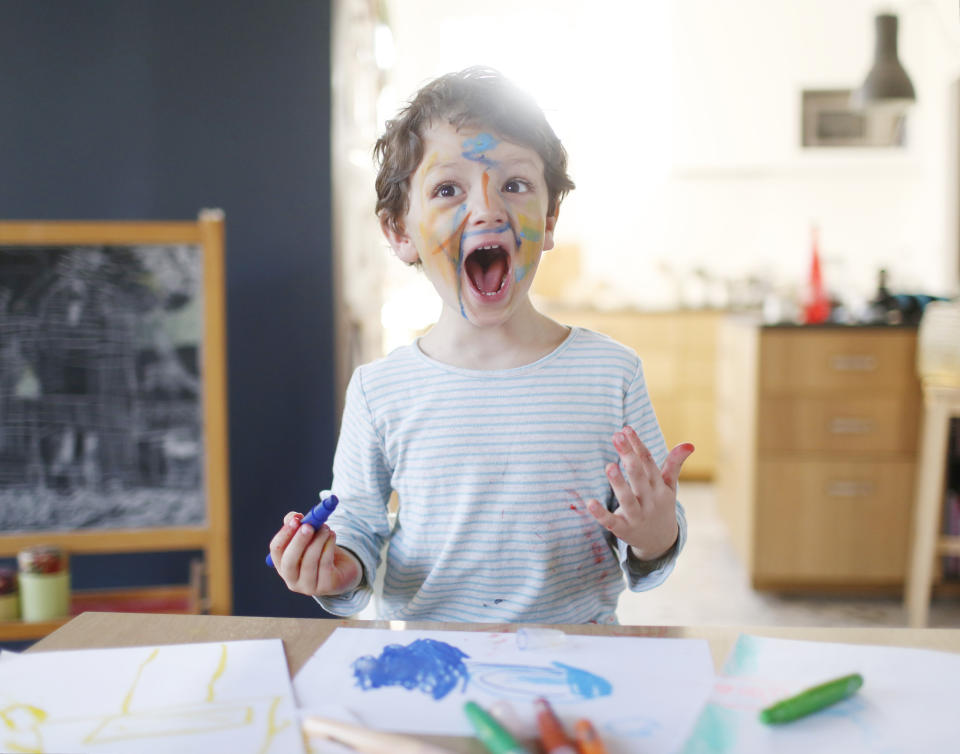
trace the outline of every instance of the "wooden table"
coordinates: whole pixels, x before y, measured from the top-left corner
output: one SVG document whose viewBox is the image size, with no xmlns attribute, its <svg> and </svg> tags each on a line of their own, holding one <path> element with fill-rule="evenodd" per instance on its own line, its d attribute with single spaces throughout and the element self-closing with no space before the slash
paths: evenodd
<svg viewBox="0 0 960 754">
<path fill-rule="evenodd" d="M 270 638 L 282 638 L 291 675 L 295 675 L 313 653 L 338 626 L 363 627 L 397 630 L 415 629 L 513 632 L 520 624 L 479 624 L 244 617 L 228 616 L 87 612 L 73 619 L 31 647 L 28 652 L 86 648 L 97 648 Z M 960 629 L 771 627 L 767 626 L 626 626 L 554 625 L 569 633 L 608 636 L 695 638 L 707 640 L 717 669 L 721 666 L 738 635 L 742 633 L 793 639 L 915 647 L 960 653 Z M 483 754 L 485 750 L 474 740 L 432 736 L 430 740 L 451 750 L 468 754 Z"/>
</svg>

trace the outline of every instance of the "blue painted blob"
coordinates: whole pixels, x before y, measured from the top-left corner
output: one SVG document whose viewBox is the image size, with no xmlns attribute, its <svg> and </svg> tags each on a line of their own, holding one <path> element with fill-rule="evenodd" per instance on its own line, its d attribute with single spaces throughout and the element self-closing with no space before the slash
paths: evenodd
<svg viewBox="0 0 960 754">
<path fill-rule="evenodd" d="M 418 639 L 407 646 L 397 644 L 385 646 L 379 657 L 369 655 L 358 658 L 352 666 L 357 685 L 364 690 L 393 686 L 400 686 L 409 690 L 418 690 L 438 700 L 443 698 L 453 690 L 462 679 L 464 690 L 471 675 L 463 661 L 468 655 L 447 643 L 430 639 Z"/>
<path fill-rule="evenodd" d="M 597 697 L 610 695 L 612 691 L 612 684 L 603 678 L 585 670 L 554 661 L 553 665 L 565 671 L 567 683 L 571 691 L 584 699 L 589 699 Z"/>
</svg>

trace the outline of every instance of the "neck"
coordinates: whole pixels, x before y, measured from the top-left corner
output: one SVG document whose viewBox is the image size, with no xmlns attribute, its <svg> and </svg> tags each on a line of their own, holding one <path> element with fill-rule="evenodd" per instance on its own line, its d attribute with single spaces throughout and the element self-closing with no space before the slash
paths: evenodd
<svg viewBox="0 0 960 754">
<path fill-rule="evenodd" d="M 420 341 L 421 349 L 433 359 L 457 367 L 482 370 L 493 370 L 514 368 L 532 363 L 552 352 L 567 336 L 569 329 L 537 311 L 528 301 L 526 307 L 501 324 L 479 327 L 464 319 L 458 312 L 445 306 L 438 321 Z"/>
</svg>

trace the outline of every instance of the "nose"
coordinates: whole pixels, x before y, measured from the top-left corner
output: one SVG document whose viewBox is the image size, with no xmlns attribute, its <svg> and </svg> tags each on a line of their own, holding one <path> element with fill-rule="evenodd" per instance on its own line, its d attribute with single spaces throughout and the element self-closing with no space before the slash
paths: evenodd
<svg viewBox="0 0 960 754">
<path fill-rule="evenodd" d="M 500 193 L 490 181 L 489 172 L 484 172 L 475 191 L 472 192 L 470 226 L 501 225 L 508 221 L 507 208 Z"/>
</svg>

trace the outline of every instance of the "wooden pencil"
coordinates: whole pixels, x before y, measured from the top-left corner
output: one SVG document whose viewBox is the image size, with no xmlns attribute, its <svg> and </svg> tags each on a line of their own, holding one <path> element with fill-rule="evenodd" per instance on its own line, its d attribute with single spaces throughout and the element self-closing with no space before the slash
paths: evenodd
<svg viewBox="0 0 960 754">
<path fill-rule="evenodd" d="M 335 741 L 365 754 L 455 754 L 448 749 L 436 746 L 410 736 L 372 730 L 362 726 L 331 719 L 309 716 L 302 721 L 302 729 L 307 736 Z"/>
</svg>

